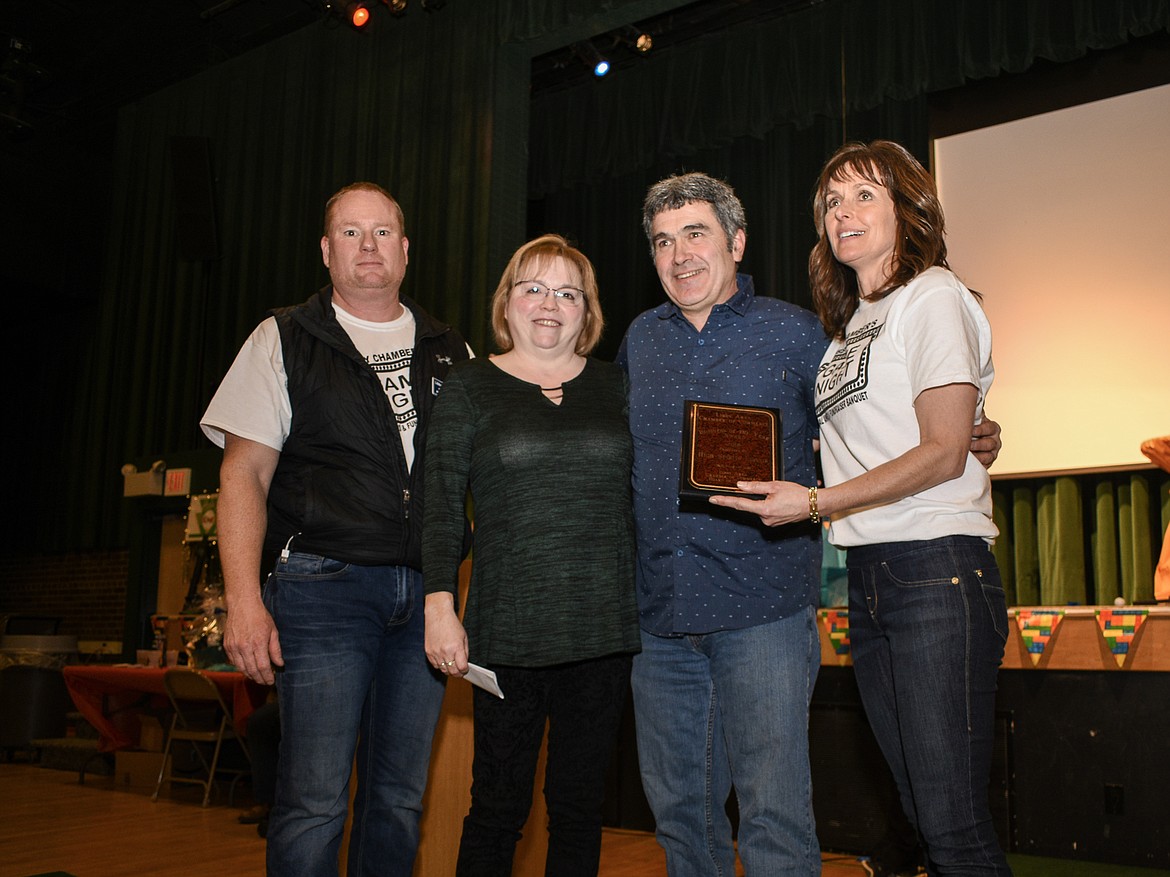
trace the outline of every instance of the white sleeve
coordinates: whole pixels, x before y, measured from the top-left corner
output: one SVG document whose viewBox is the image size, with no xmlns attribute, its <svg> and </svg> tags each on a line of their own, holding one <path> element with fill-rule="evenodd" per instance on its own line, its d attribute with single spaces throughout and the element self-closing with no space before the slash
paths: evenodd
<svg viewBox="0 0 1170 877">
<path fill-rule="evenodd" d="M 200 426 L 209 439 L 219 446 L 223 447 L 225 431 L 281 451 L 290 429 L 292 414 L 279 334 L 275 319 L 270 317 L 260 324 L 245 342 L 216 392 L 200 422 Z"/>
<path fill-rule="evenodd" d="M 990 326 L 971 294 L 957 284 L 944 283 L 916 290 L 916 295 L 908 302 L 903 315 L 902 330 L 905 343 L 912 397 L 916 398 L 923 390 L 955 383 L 970 383 L 980 390 L 980 405 L 988 387 L 983 384 L 990 366 Z"/>
</svg>

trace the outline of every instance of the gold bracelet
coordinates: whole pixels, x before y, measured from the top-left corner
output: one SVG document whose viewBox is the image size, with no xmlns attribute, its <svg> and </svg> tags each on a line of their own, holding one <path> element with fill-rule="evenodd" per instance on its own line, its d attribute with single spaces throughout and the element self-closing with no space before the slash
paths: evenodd
<svg viewBox="0 0 1170 877">
<path fill-rule="evenodd" d="M 812 523 L 816 524 L 820 522 L 820 515 L 818 509 L 818 495 L 816 486 L 811 486 L 808 491 L 809 511 L 809 518 Z"/>
</svg>

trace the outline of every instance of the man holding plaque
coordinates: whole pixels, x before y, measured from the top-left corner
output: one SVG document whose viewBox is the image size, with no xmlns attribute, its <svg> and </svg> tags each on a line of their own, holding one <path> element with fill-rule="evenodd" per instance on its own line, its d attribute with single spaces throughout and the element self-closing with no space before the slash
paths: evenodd
<svg viewBox="0 0 1170 877">
<path fill-rule="evenodd" d="M 820 874 L 820 858 L 813 817 L 808 749 L 808 708 L 819 667 L 820 646 L 814 611 L 821 553 L 820 528 L 808 521 L 775 528 L 705 501 L 706 494 L 736 491 L 736 468 L 781 467 L 786 480 L 815 484 L 814 380 L 827 340 L 814 314 L 778 299 L 756 296 L 751 277 L 736 272 L 746 244 L 745 212 L 730 186 L 703 174 L 693 173 L 668 178 L 651 187 L 644 203 L 643 224 L 668 301 L 633 320 L 617 356 L 630 378 L 630 423 L 634 444 L 633 485 L 638 559 L 637 580 L 642 652 L 634 658 L 632 678 L 642 779 L 671 877 L 735 874 L 735 850 L 725 804 L 734 785 L 739 809 L 738 851 L 747 875 Z M 1000 448 L 998 425 L 986 420 L 971 448 L 987 466 Z"/>
<path fill-rule="evenodd" d="M 808 523 L 770 530 L 751 518 L 713 507 L 701 494 L 736 489 L 733 468 L 783 465 L 786 479 L 815 479 L 813 447 L 817 426 L 813 405 L 815 375 L 827 341 L 814 315 L 779 299 L 756 296 L 750 276 L 735 273 L 746 242 L 743 206 L 728 185 L 701 173 L 667 178 L 649 189 L 642 220 L 668 301 L 633 320 L 617 357 L 630 376 L 630 420 L 634 443 L 633 485 L 638 544 L 638 592 L 643 651 L 635 657 L 632 677 L 642 778 L 671 876 L 735 874 L 735 850 L 725 804 L 734 785 L 740 813 L 738 847 L 747 874 L 818 874 L 821 865 L 813 818 L 807 737 L 808 707 L 818 670 L 820 649 L 814 610 L 821 552 L 820 529 Z M 680 458 L 689 460 L 680 480 Z"/>
</svg>

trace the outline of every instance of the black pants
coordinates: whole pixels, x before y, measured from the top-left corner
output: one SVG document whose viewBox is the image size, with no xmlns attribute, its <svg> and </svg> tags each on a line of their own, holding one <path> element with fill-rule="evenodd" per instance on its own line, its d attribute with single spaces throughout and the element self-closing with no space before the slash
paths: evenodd
<svg viewBox="0 0 1170 877">
<path fill-rule="evenodd" d="M 605 775 L 617 734 L 629 682 L 631 655 L 620 655 L 545 668 L 494 667 L 506 699 L 501 700 L 477 688 L 474 692 L 474 745 L 472 803 L 464 824 L 456 872 L 457 877 L 506 877 L 511 874 L 515 849 L 531 807 L 533 782 L 546 720 L 549 728 L 548 754 L 544 792 L 549 816 L 549 841 L 545 873 L 550 877 L 595 877 L 598 871 Z"/>
</svg>

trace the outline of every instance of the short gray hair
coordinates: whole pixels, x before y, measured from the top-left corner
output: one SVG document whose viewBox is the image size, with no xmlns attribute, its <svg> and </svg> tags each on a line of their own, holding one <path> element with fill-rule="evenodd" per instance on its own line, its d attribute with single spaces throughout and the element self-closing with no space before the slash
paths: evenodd
<svg viewBox="0 0 1170 877">
<path fill-rule="evenodd" d="M 736 231 L 746 230 L 746 219 L 742 204 L 729 184 L 702 173 L 692 172 L 663 179 L 649 188 L 643 206 L 643 226 L 653 256 L 652 224 L 655 217 L 663 211 L 678 209 L 690 203 L 705 202 L 711 205 L 718 221 L 726 236 L 729 251 L 733 248 Z"/>
</svg>

